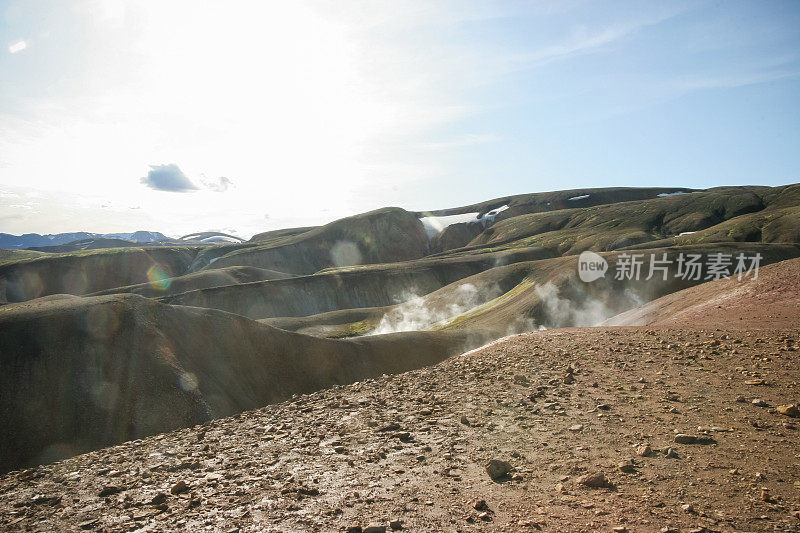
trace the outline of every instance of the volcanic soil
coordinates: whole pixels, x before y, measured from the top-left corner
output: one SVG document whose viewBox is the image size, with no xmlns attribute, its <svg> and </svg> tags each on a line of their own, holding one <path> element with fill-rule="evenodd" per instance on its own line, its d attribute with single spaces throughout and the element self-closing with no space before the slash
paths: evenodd
<svg viewBox="0 0 800 533">
<path fill-rule="evenodd" d="M 370 525 L 414 531 L 542 530 L 549 531 L 729 531 L 797 530 L 800 482 L 798 421 L 778 409 L 798 401 L 797 328 L 774 330 L 673 329 L 633 327 L 549 330 L 511 337 L 428 368 L 295 397 L 290 401 L 187 429 L 136 441 L 0 477 L 0 529 L 35 531 L 88 530 L 131 531 L 355 531 Z M 508 473 L 493 480 L 485 468 L 491 460 L 507 461 Z"/>
</svg>

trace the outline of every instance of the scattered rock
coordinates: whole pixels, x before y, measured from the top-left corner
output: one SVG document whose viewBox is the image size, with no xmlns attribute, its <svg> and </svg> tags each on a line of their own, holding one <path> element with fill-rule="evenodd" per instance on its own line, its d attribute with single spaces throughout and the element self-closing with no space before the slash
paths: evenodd
<svg viewBox="0 0 800 533">
<path fill-rule="evenodd" d="M 618 463 L 617 467 L 621 472 L 626 473 L 634 473 L 636 472 L 636 468 L 634 464 L 632 462 L 628 461 L 623 461 L 619 463 Z"/>
<path fill-rule="evenodd" d="M 651 455 L 652 451 L 651 447 L 647 444 L 643 444 L 636 447 L 636 454 L 641 457 L 647 457 Z"/>
<path fill-rule="evenodd" d="M 36 494 L 31 500 L 31 503 L 36 506 L 45 505 L 53 506 L 57 505 L 61 502 L 62 498 L 61 496 L 50 496 L 40 495 Z"/>
<path fill-rule="evenodd" d="M 681 444 L 696 444 L 698 441 L 698 437 L 695 435 L 687 434 L 683 434 L 679 433 L 674 436 L 674 442 Z"/>
<path fill-rule="evenodd" d="M 758 398 L 751 401 L 752 404 L 759 407 L 768 407 L 769 405 L 765 400 Z"/>
<path fill-rule="evenodd" d="M 485 500 L 481 499 L 475 499 L 471 504 L 471 505 L 475 510 L 482 511 L 489 510 L 489 508 Z"/>
<path fill-rule="evenodd" d="M 487 463 L 486 468 L 487 473 L 491 479 L 496 481 L 505 477 L 509 474 L 513 468 L 510 463 L 502 460 L 493 459 Z"/>
<path fill-rule="evenodd" d="M 513 379 L 515 383 L 522 385 L 528 385 L 529 381 L 527 377 L 522 375 L 515 375 Z"/>
<path fill-rule="evenodd" d="M 184 480 L 180 480 L 171 487 L 170 491 L 173 495 L 177 495 L 188 491 L 189 487 Z"/>
<path fill-rule="evenodd" d="M 362 533 L 385 533 L 386 531 L 386 527 L 385 525 L 375 524 L 369 524 L 367 527 L 362 530 Z"/>
<path fill-rule="evenodd" d="M 160 492 L 153 497 L 150 502 L 151 505 L 158 505 L 162 504 L 166 502 L 168 497 L 165 493 L 161 492 Z"/>
<path fill-rule="evenodd" d="M 577 483 L 590 488 L 612 488 L 613 484 L 607 479 L 604 473 L 600 472 L 592 472 L 584 475 L 577 479 Z"/>
<path fill-rule="evenodd" d="M 404 529 L 403 528 L 403 521 L 398 519 L 390 521 L 390 528 L 395 531 Z"/>
<path fill-rule="evenodd" d="M 398 439 L 402 442 L 410 442 L 414 440 L 412 435 L 408 432 L 400 432 L 393 435 L 393 436 Z"/>
<path fill-rule="evenodd" d="M 797 404 L 786 404 L 784 405 L 779 405 L 776 409 L 779 414 L 791 417 L 796 418 L 800 417 L 800 409 Z"/>
<path fill-rule="evenodd" d="M 569 428 L 569 431 L 575 432 L 579 432 L 583 430 L 584 428 L 585 427 L 581 424 L 575 424 Z"/>
<path fill-rule="evenodd" d="M 684 512 L 692 514 L 695 512 L 694 506 L 692 504 L 688 503 L 682 505 L 681 508 Z"/>
<path fill-rule="evenodd" d="M 675 449 L 671 447 L 669 447 L 665 452 L 665 456 L 668 458 L 679 458 L 679 456 Z"/>
<path fill-rule="evenodd" d="M 104 486 L 98 494 L 99 497 L 105 497 L 116 494 L 124 490 L 124 488 L 120 486 L 110 485 L 106 485 L 108 486 Z"/>
</svg>

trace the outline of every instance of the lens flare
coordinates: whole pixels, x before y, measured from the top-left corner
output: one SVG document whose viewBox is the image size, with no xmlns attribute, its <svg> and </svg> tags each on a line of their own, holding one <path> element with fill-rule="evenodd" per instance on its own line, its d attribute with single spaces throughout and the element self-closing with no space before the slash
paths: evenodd
<svg viewBox="0 0 800 533">
<path fill-rule="evenodd" d="M 339 267 L 358 265 L 362 263 L 362 256 L 358 247 L 355 243 L 348 241 L 337 241 L 331 249 L 330 254 L 333 264 Z"/>
<path fill-rule="evenodd" d="M 196 376 L 192 373 L 187 372 L 182 374 L 179 379 L 179 384 L 182 389 L 187 392 L 192 392 L 196 390 L 198 386 L 198 381 Z"/>
<path fill-rule="evenodd" d="M 164 268 L 159 265 L 154 265 L 148 269 L 147 276 L 150 283 L 153 287 L 159 290 L 167 290 L 171 284 L 171 276 Z"/>
</svg>

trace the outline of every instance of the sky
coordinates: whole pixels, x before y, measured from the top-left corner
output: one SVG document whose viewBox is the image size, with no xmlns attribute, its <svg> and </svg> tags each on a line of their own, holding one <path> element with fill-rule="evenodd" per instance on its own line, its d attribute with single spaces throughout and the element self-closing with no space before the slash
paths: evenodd
<svg viewBox="0 0 800 533">
<path fill-rule="evenodd" d="M 160 231 L 172 237 L 210 229 L 245 236 L 271 229 L 318 224 L 389 205 L 419 210 L 454 207 L 511 194 L 605 186 L 669 186 L 703 188 L 724 185 L 776 185 L 800 182 L 800 1 L 782 1 L 495 1 L 250 1 L 0 0 L 0 233 Z"/>
</svg>

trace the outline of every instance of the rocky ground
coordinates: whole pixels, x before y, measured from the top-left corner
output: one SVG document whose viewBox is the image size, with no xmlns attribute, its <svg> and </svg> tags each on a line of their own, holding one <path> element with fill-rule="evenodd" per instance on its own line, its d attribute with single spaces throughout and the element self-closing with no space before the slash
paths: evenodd
<svg viewBox="0 0 800 533">
<path fill-rule="evenodd" d="M 12 531 L 379 531 L 396 529 L 421 531 L 800 531 L 800 422 L 795 405 L 800 399 L 797 353 L 800 329 L 746 331 L 632 328 L 593 328 L 545 331 L 516 336 L 425 369 L 331 389 L 206 424 L 78 456 L 63 462 L 0 476 L 0 529 Z"/>
</svg>

